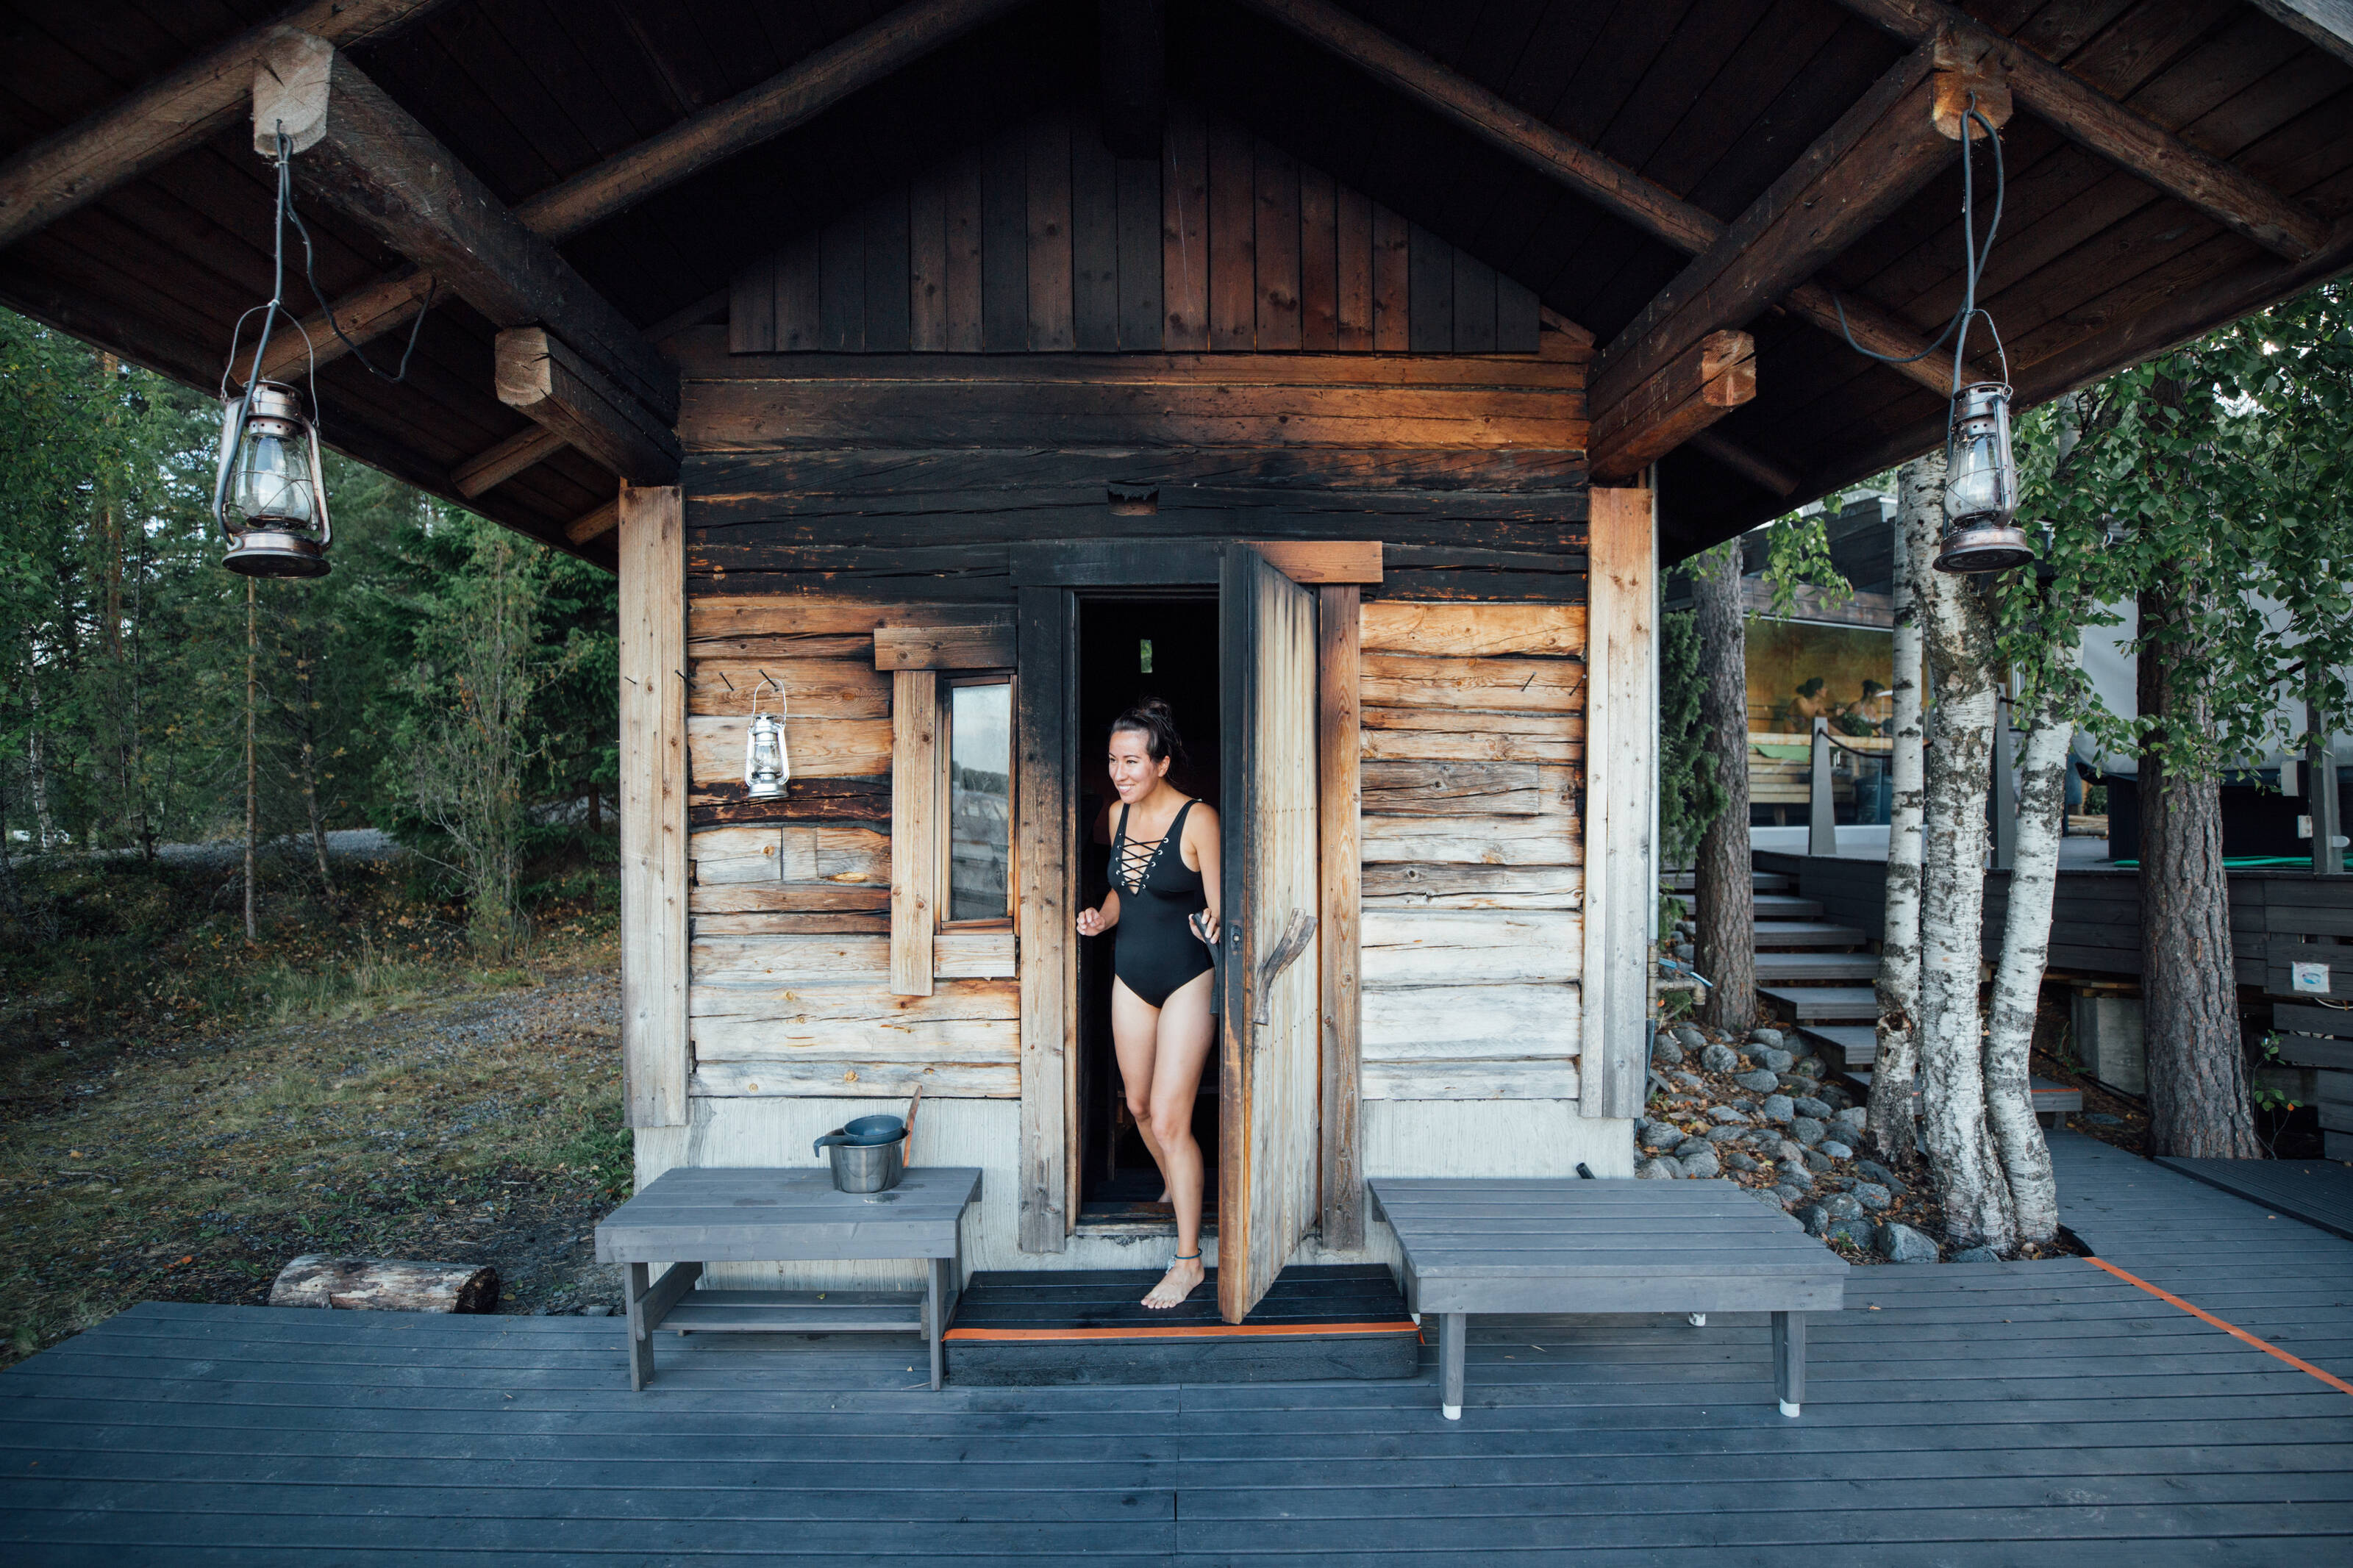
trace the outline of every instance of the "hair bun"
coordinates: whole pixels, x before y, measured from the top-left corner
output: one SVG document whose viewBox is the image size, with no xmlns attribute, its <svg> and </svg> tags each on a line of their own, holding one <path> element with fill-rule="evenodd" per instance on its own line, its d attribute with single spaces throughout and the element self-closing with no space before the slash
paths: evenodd
<svg viewBox="0 0 2353 1568">
<path fill-rule="evenodd" d="M 1134 711 L 1174 722 L 1174 712 L 1172 707 L 1164 700 L 1155 696 L 1147 696 L 1140 700 L 1134 706 Z"/>
<path fill-rule="evenodd" d="M 1172 760 L 1181 764 L 1185 760 L 1185 749 L 1169 704 L 1157 696 L 1142 696 L 1110 726 L 1110 733 L 1140 733 L 1147 739 L 1147 754 L 1156 761 Z"/>
</svg>

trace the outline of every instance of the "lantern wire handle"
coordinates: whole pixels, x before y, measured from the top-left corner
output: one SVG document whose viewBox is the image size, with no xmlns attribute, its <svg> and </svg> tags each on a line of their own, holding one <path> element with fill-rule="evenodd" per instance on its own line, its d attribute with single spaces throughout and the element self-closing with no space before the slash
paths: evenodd
<svg viewBox="0 0 2353 1568">
<path fill-rule="evenodd" d="M 752 718 L 758 718 L 762 689 L 771 689 L 776 693 L 778 704 L 776 718 L 781 726 L 786 720 L 786 699 L 784 687 L 763 669 L 759 671 L 762 679 L 751 690 Z"/>
</svg>

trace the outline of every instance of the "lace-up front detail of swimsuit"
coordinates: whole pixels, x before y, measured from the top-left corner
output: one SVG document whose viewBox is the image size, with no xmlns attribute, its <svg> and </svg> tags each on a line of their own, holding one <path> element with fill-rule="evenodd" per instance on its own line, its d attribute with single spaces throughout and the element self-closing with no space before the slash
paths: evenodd
<svg viewBox="0 0 2353 1568">
<path fill-rule="evenodd" d="M 1131 841 L 1127 835 L 1128 809 L 1124 805 L 1112 849 L 1111 869 L 1121 896 L 1120 921 L 1115 928 L 1114 973 L 1140 1000 L 1157 1009 L 1176 990 L 1212 966 L 1208 947 L 1190 928 L 1190 918 L 1208 909 L 1200 873 L 1185 866 L 1181 847 L 1184 827 L 1193 802 L 1187 799 L 1161 839 L 1150 842 Z"/>
</svg>

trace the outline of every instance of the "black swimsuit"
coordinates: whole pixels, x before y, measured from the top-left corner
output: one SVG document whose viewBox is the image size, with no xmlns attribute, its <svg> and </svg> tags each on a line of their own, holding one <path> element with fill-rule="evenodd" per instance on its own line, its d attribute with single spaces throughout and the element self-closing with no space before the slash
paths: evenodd
<svg viewBox="0 0 2353 1568">
<path fill-rule="evenodd" d="M 1208 910 L 1202 877 L 1184 865 L 1181 850 L 1183 829 L 1193 801 L 1187 799 L 1161 839 L 1150 844 L 1130 843 L 1126 835 L 1128 809 L 1124 805 L 1111 856 L 1112 878 L 1121 895 L 1121 918 L 1115 929 L 1114 973 L 1138 998 L 1157 1009 L 1179 988 L 1212 967 L 1208 947 L 1190 928 L 1188 918 Z"/>
</svg>

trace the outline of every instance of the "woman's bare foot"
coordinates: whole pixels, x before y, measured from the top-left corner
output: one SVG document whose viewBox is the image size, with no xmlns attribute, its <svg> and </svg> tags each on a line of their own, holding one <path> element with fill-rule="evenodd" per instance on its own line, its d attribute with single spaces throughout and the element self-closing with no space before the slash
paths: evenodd
<svg viewBox="0 0 2353 1568">
<path fill-rule="evenodd" d="M 1173 1261 L 1163 1279 L 1143 1300 L 1142 1304 L 1149 1309 L 1166 1310 L 1181 1304 L 1194 1289 L 1200 1285 L 1205 1278 L 1205 1268 L 1198 1253 L 1192 1257 Z"/>
<path fill-rule="evenodd" d="M 1155 1205 L 1166 1205 L 1171 1203 L 1171 1195 L 1165 1184 L 1163 1188 L 1157 1196 L 1153 1202 Z"/>
</svg>

